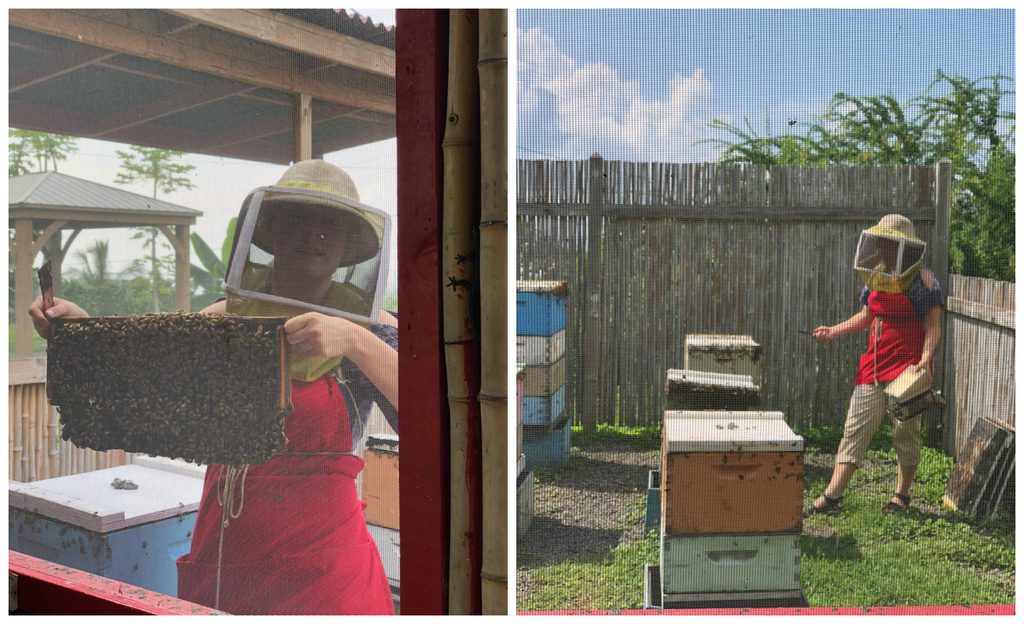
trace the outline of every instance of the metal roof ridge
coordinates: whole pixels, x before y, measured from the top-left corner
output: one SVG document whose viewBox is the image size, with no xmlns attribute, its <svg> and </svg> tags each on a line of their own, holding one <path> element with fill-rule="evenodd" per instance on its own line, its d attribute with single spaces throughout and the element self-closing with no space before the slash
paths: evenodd
<svg viewBox="0 0 1024 624">
<path fill-rule="evenodd" d="M 31 172 L 22 176 L 14 176 L 17 177 L 24 177 L 30 175 L 43 174 L 38 176 L 38 178 L 32 186 L 25 192 L 21 202 L 16 203 L 24 203 L 24 200 L 28 199 L 42 184 L 49 176 L 49 174 L 58 172 L 42 171 L 44 172 Z"/>
<path fill-rule="evenodd" d="M 65 174 L 60 174 L 73 182 L 85 183 L 103 190 L 107 192 L 112 191 L 126 194 L 143 199 L 149 204 L 149 202 L 155 202 L 169 206 L 175 209 L 183 209 L 202 216 L 203 212 L 189 207 L 153 197 L 146 196 L 136 192 L 119 188 L 115 186 L 107 185 L 94 181 Z M 156 208 L 150 205 L 149 208 Z"/>
</svg>

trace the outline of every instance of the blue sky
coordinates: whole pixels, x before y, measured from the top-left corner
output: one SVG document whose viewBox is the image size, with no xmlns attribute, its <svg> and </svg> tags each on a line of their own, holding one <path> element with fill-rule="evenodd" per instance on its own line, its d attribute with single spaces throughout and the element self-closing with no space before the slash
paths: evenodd
<svg viewBox="0 0 1024 624">
<path fill-rule="evenodd" d="M 680 9 L 676 10 L 517 10 L 517 156 L 525 158 L 584 158 L 596 150 L 607 158 L 674 161 L 713 160 L 719 150 L 710 145 L 694 146 L 694 142 L 711 136 L 706 126 L 714 117 L 739 124 L 746 115 L 758 133 L 788 131 L 788 120 L 808 121 L 824 110 L 834 93 L 841 91 L 856 95 L 892 95 L 902 102 L 923 92 L 939 69 L 973 79 L 998 72 L 1014 76 L 1014 16 L 1012 10 L 920 9 L 888 10 L 827 9 L 743 9 L 721 10 Z M 1007 97 L 1006 108 L 1012 110 L 1013 100 Z"/>
</svg>

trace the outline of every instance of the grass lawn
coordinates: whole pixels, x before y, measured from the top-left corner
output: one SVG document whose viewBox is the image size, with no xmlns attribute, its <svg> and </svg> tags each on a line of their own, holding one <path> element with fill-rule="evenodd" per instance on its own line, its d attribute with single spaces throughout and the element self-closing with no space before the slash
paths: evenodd
<svg viewBox="0 0 1024 624">
<path fill-rule="evenodd" d="M 942 508 L 941 497 L 953 465 L 952 458 L 926 446 L 913 491 L 912 510 L 891 516 L 880 511 L 895 483 L 895 456 L 891 448 L 891 428 L 885 426 L 877 433 L 864 468 L 856 473 L 838 515 L 805 517 L 801 546 L 801 584 L 810 605 L 843 607 L 916 605 L 1009 604 L 1014 602 L 1014 522 L 1011 516 L 976 522 Z M 608 538 L 604 528 L 602 547 L 581 553 L 568 552 L 555 562 L 548 553 L 532 552 L 530 539 L 519 538 L 517 611 L 573 609 L 596 610 L 642 608 L 643 565 L 658 562 L 659 548 L 657 532 L 636 532 L 644 517 L 646 482 L 637 482 L 626 512 L 619 515 L 620 538 Z M 657 464 L 660 435 L 657 428 L 603 428 L 593 433 L 573 432 L 572 456 L 563 470 L 535 470 L 536 524 L 545 522 L 544 515 L 562 514 L 550 527 L 558 531 L 595 513 L 593 503 L 564 502 L 565 497 L 594 495 L 581 486 L 573 492 L 572 483 L 591 461 L 595 450 L 615 446 L 626 449 L 649 466 Z M 842 429 L 830 428 L 803 432 L 806 443 L 805 502 L 809 502 L 825 488 Z M 642 466 L 600 466 L 607 470 L 630 470 Z M 563 512 L 576 506 L 584 509 L 574 517 Z M 630 530 L 636 539 L 624 538 Z M 544 494 L 550 487 L 554 496 Z"/>
</svg>

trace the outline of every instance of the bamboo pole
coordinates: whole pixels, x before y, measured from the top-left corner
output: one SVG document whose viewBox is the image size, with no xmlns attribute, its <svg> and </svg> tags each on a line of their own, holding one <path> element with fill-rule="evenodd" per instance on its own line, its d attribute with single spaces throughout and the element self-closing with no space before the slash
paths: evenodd
<svg viewBox="0 0 1024 624">
<path fill-rule="evenodd" d="M 40 444 L 38 450 L 39 478 L 44 479 L 48 478 L 48 456 L 47 452 L 49 436 L 48 438 L 45 397 L 41 395 L 40 390 L 43 384 L 37 384 L 33 386 L 33 392 L 35 396 L 35 410 L 37 413 L 37 424 L 39 431 Z"/>
<path fill-rule="evenodd" d="M 59 420 L 56 408 L 48 404 L 48 413 L 50 433 L 50 447 L 48 451 L 50 458 L 50 477 L 61 476 L 61 466 Z"/>
<path fill-rule="evenodd" d="M 14 397 L 17 386 L 9 386 L 9 406 L 8 410 L 9 442 L 9 471 L 8 469 L 9 478 L 14 478 L 15 471 L 14 468 L 15 461 L 14 457 L 15 437 L 15 420 Z"/>
<path fill-rule="evenodd" d="M 14 427 L 15 433 L 14 437 L 15 443 L 13 453 L 13 459 L 14 467 L 13 476 L 15 481 L 23 481 L 24 473 L 23 458 L 24 454 L 23 427 L 21 404 L 22 404 L 22 392 L 23 386 L 16 386 L 13 390 L 13 408 L 8 417 L 14 421 Z"/>
<path fill-rule="evenodd" d="M 480 10 L 480 40 L 478 64 L 480 80 L 481 154 L 480 278 L 481 290 L 481 409 L 483 513 L 483 536 L 481 577 L 482 615 L 507 615 L 507 523 L 508 489 L 507 411 L 508 381 L 507 287 L 508 279 L 507 240 L 507 11 L 503 9 Z"/>
<path fill-rule="evenodd" d="M 28 414 L 30 432 L 31 432 L 30 443 L 30 472 L 32 481 L 39 480 L 39 464 L 38 460 L 40 440 L 39 435 L 37 408 L 35 393 L 31 386 L 26 386 L 27 402 L 26 410 Z"/>
<path fill-rule="evenodd" d="M 448 615 L 477 613 L 479 608 L 479 589 L 477 573 L 479 562 L 479 480 L 476 476 L 479 464 L 479 403 L 475 400 L 479 389 L 478 336 L 472 308 L 476 293 L 476 246 L 473 233 L 477 201 L 479 119 L 476 99 L 478 84 L 476 77 L 477 15 L 473 10 L 453 9 L 449 15 L 449 56 L 448 101 L 445 133 L 442 143 L 443 165 L 443 232 L 442 273 L 445 283 L 442 295 L 443 323 L 450 418 L 450 499 L 449 596 Z"/>
</svg>

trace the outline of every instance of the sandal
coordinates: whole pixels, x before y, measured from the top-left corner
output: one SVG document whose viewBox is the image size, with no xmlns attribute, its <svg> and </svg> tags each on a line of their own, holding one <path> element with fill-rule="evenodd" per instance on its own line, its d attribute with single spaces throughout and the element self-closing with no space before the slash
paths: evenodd
<svg viewBox="0 0 1024 624">
<path fill-rule="evenodd" d="M 820 507 L 816 505 L 817 499 L 805 508 L 804 515 L 825 514 L 833 514 L 838 512 L 842 498 L 843 497 L 831 498 L 824 494 L 819 497 L 824 499 L 824 504 Z"/>
<path fill-rule="evenodd" d="M 898 513 L 909 509 L 911 500 L 911 496 L 898 493 L 894 493 L 893 497 L 899 500 L 900 503 L 893 502 L 891 499 L 883 506 L 883 510 L 885 513 L 892 514 Z"/>
</svg>

